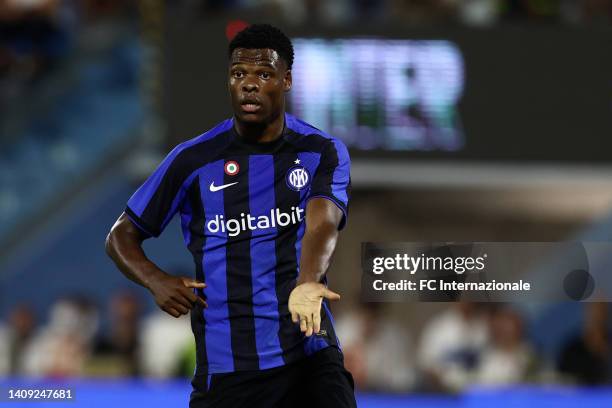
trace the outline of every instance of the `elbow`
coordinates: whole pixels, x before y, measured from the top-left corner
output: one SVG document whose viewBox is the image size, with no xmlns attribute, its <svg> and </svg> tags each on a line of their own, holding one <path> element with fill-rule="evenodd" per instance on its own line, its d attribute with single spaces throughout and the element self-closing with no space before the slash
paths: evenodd
<svg viewBox="0 0 612 408">
<path fill-rule="evenodd" d="M 111 232 L 109 232 L 106 237 L 105 242 L 105 250 L 106 254 L 110 257 L 112 257 L 112 245 L 111 240 L 112 242 Z"/>
<path fill-rule="evenodd" d="M 114 242 L 115 239 L 113 230 L 111 230 L 107 235 L 105 241 L 105 251 L 107 255 L 111 258 L 113 258 L 115 253 Z"/>
</svg>

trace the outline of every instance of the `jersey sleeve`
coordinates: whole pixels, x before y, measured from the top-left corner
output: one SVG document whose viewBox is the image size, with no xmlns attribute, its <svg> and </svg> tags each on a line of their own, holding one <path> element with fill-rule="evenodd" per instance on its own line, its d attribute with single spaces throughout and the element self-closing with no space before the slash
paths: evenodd
<svg viewBox="0 0 612 408">
<path fill-rule="evenodd" d="M 125 212 L 132 222 L 147 235 L 157 237 L 161 234 L 179 208 L 185 194 L 186 173 L 185 168 L 181 163 L 180 149 L 178 146 L 167 156 L 150 176 L 136 191 L 128 201 Z"/>
<path fill-rule="evenodd" d="M 309 199 L 317 197 L 328 199 L 337 205 L 344 214 L 338 228 L 340 230 L 344 228 L 347 220 L 351 186 L 350 171 L 350 158 L 346 147 L 339 139 L 330 139 L 322 153 L 319 165 L 314 175 Z"/>
</svg>

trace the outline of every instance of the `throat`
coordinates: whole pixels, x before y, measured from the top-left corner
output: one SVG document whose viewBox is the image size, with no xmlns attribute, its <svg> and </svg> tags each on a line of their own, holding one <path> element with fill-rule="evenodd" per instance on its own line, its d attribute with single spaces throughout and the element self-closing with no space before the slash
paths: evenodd
<svg viewBox="0 0 612 408">
<path fill-rule="evenodd" d="M 235 119 L 234 128 L 239 138 L 248 144 L 271 143 L 277 141 L 282 135 L 284 128 L 284 120 L 280 121 L 275 121 L 267 123 L 245 123 Z"/>
</svg>

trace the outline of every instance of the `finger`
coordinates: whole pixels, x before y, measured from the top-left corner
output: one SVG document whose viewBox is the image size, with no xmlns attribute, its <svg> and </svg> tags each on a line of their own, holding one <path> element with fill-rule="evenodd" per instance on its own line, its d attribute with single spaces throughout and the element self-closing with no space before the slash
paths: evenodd
<svg viewBox="0 0 612 408">
<path fill-rule="evenodd" d="M 183 293 L 179 291 L 179 293 L 177 293 L 173 294 L 171 298 L 174 302 L 174 307 L 178 309 L 179 305 L 185 308 L 190 309 L 192 308 L 193 304 Z"/>
<path fill-rule="evenodd" d="M 306 336 L 308 337 L 312 336 L 313 332 L 313 322 L 312 315 L 309 315 L 307 318 L 307 327 Z"/>
<path fill-rule="evenodd" d="M 173 305 L 173 308 L 177 310 L 182 315 L 189 313 L 191 307 L 187 307 L 181 304 L 180 304 L 176 303 L 178 304 Z"/>
<path fill-rule="evenodd" d="M 171 307 L 170 307 L 163 309 L 165 312 L 176 318 L 180 317 L 181 315 L 177 310 Z"/>
<path fill-rule="evenodd" d="M 199 304 L 205 308 L 209 307 L 208 306 L 208 305 L 204 298 L 196 294 L 195 289 L 193 292 L 189 290 L 189 294 L 188 298 L 191 303 L 192 307 L 195 306 L 196 303 Z"/>
<path fill-rule="evenodd" d="M 207 287 L 206 283 L 195 280 L 189 279 L 184 279 L 183 282 L 186 287 L 192 288 L 203 289 Z"/>
<path fill-rule="evenodd" d="M 307 324 L 307 320 L 305 316 L 300 316 L 300 328 L 301 332 L 306 332 L 308 328 Z"/>
<path fill-rule="evenodd" d="M 298 323 L 299 319 L 299 315 L 297 313 L 293 312 L 291 312 L 291 318 L 293 322 L 294 323 Z"/>
<path fill-rule="evenodd" d="M 323 293 L 323 297 L 329 300 L 335 301 L 340 299 L 341 297 L 339 294 L 334 292 L 327 288 L 326 287 Z"/>
<path fill-rule="evenodd" d="M 313 315 L 313 327 L 314 333 L 319 333 L 320 329 L 321 319 L 320 313 L 317 313 Z"/>
<path fill-rule="evenodd" d="M 192 304 L 196 303 L 197 301 L 198 296 L 196 295 L 195 290 L 194 290 L 187 288 L 183 288 L 183 289 L 181 292 L 186 299 Z"/>
</svg>

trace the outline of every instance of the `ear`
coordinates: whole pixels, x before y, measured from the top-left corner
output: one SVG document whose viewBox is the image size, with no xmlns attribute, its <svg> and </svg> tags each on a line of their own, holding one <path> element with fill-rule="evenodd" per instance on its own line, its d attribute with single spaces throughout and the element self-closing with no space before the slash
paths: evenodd
<svg viewBox="0 0 612 408">
<path fill-rule="evenodd" d="M 286 69 L 285 75 L 283 80 L 284 84 L 284 91 L 287 92 L 291 89 L 292 85 L 292 74 L 290 69 L 288 69 L 287 71 Z"/>
</svg>

